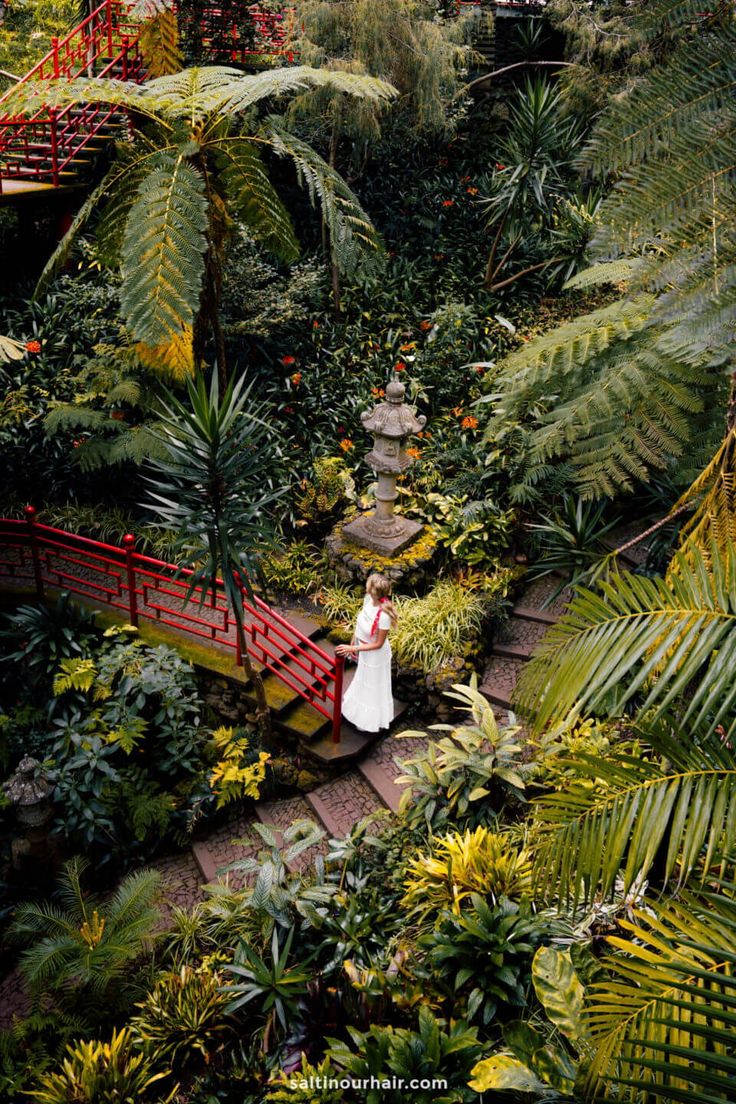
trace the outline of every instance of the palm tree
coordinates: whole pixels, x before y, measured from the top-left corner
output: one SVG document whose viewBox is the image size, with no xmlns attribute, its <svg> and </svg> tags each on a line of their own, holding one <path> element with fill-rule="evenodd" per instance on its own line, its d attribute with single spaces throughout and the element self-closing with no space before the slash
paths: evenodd
<svg viewBox="0 0 736 1104">
<path fill-rule="evenodd" d="M 151 459 L 150 506 L 156 513 L 159 524 L 176 534 L 174 548 L 183 564 L 193 568 L 189 594 L 200 588 L 201 601 L 221 576 L 228 605 L 233 618 L 244 669 L 256 695 L 259 724 L 265 728 L 269 714 L 262 679 L 248 658 L 244 628 L 243 589 L 252 594 L 250 581 L 256 570 L 254 551 L 268 542 L 269 530 L 263 509 L 282 492 L 272 486 L 270 467 L 272 454 L 267 447 L 268 426 L 259 416 L 258 409 L 247 405 L 251 394 L 243 379 L 229 384 L 221 397 L 217 375 L 213 373 L 209 390 L 202 375 L 187 380 L 189 408 L 169 392 L 165 395 L 157 436 L 166 454 L 165 459 Z"/>
<path fill-rule="evenodd" d="M 131 966 L 151 944 L 160 915 L 155 903 L 160 891 L 160 876 L 156 871 L 144 870 L 127 876 L 104 905 L 82 891 L 81 878 L 88 865 L 84 859 L 74 858 L 65 864 L 59 883 L 59 904 L 28 902 L 18 907 L 10 931 L 15 937 L 31 944 L 20 956 L 20 967 L 32 992 L 40 996 L 50 991 L 59 1004 L 88 1016 L 94 1008 L 111 1010 L 125 1004 Z"/>
<path fill-rule="evenodd" d="M 240 221 L 250 235 L 287 262 L 297 257 L 299 246 L 291 218 L 270 179 L 260 151 L 290 159 L 312 202 L 318 205 L 329 232 L 333 260 L 342 271 L 349 273 L 380 246 L 377 235 L 362 207 L 340 176 L 306 143 L 293 136 L 277 114 L 257 119 L 258 108 L 290 93 L 327 86 L 348 95 L 382 101 L 394 94 L 390 85 L 370 77 L 300 66 L 247 75 L 225 66 L 191 69 L 138 84 L 85 79 L 19 89 L 8 109 L 31 112 L 41 104 L 58 106 L 81 102 L 105 103 L 127 109 L 142 125 L 133 145 L 120 146 L 117 162 L 86 201 L 46 269 L 46 276 L 66 257 L 75 238 L 95 211 L 101 211 L 104 252 L 121 270 L 121 313 L 144 361 L 181 377 L 191 372 L 192 359 L 201 364 L 205 335 L 213 333 L 221 380 L 225 379 L 225 349 L 219 319 L 223 259 L 235 220 Z"/>
</svg>

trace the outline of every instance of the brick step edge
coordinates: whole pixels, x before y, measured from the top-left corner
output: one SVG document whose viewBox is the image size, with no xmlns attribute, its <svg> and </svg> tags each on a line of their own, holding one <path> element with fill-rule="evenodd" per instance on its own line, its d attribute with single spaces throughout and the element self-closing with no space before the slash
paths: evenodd
<svg viewBox="0 0 736 1104">
<path fill-rule="evenodd" d="M 386 773 L 380 765 L 370 758 L 365 758 L 358 762 L 358 769 L 385 806 L 393 813 L 398 813 L 400 801 L 404 787 L 398 786 L 394 780 Z"/>
<path fill-rule="evenodd" d="M 205 841 L 198 841 L 192 843 L 190 848 L 192 856 L 203 880 L 203 884 L 207 884 L 213 882 L 217 879 L 217 867 L 207 846 Z"/>
<path fill-rule="evenodd" d="M 530 657 L 532 653 L 537 646 L 537 643 L 530 644 L 524 643 L 512 643 L 496 642 L 493 646 L 491 657 L 496 656 L 500 658 L 515 659 L 526 662 Z"/>
<path fill-rule="evenodd" d="M 512 710 L 511 697 L 487 684 L 481 684 L 479 690 L 488 701 L 492 704 L 507 710 Z"/>
<path fill-rule="evenodd" d="M 532 607 L 526 607 L 522 605 L 515 605 L 512 610 L 511 616 L 518 619 L 551 625 L 556 624 L 559 619 L 558 616 L 546 610 L 539 609 Z"/>
</svg>

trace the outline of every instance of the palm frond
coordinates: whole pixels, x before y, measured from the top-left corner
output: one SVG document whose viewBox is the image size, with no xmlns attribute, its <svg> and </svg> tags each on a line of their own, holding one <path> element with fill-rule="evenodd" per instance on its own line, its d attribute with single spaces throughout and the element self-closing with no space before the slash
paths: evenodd
<svg viewBox="0 0 736 1104">
<path fill-rule="evenodd" d="M 600 584 L 600 593 L 583 590 L 573 599 L 565 616 L 552 628 L 519 679 L 515 698 L 521 712 L 530 718 L 536 730 L 563 719 L 575 707 L 585 713 L 617 715 L 640 702 L 639 709 L 657 718 L 677 702 L 680 723 L 710 733 L 723 724 L 730 739 L 736 732 L 736 680 L 732 679 L 736 664 L 736 546 L 730 545 L 722 556 L 715 551 L 709 562 L 697 548 L 675 555 L 676 570 L 665 581 L 624 573 Z"/>
<path fill-rule="evenodd" d="M 618 952 L 606 958 L 607 979 L 593 984 L 587 994 L 585 1017 L 592 1044 L 586 1089 L 595 1096 L 607 1082 L 617 1086 L 622 1099 L 677 1101 L 686 1104 L 708 1104 L 733 1100 L 736 1060 L 733 1034 L 736 1023 L 736 918 L 733 898 L 722 892 L 708 895 L 707 903 L 689 894 L 683 901 L 654 905 L 637 913 L 634 922 L 620 921 L 630 938 L 611 937 L 608 941 Z"/>
<path fill-rule="evenodd" d="M 135 340 L 153 346 L 168 343 L 192 326 L 200 297 L 206 247 L 207 209 L 204 181 L 183 152 L 167 151 L 156 156 L 153 169 L 141 184 L 129 215 L 122 247 L 121 265 L 122 281 L 120 293 L 122 309 L 128 328 Z"/>
</svg>

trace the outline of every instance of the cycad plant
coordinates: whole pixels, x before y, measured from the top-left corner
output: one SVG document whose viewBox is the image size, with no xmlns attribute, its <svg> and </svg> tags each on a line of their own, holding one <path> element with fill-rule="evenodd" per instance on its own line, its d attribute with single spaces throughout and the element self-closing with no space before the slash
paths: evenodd
<svg viewBox="0 0 736 1104">
<path fill-rule="evenodd" d="M 271 454 L 266 445 L 268 426 L 249 403 L 249 391 L 243 378 L 229 384 L 221 396 L 217 375 L 213 372 L 209 389 L 200 373 L 195 380 L 187 380 L 189 407 L 169 392 L 163 400 L 159 436 L 167 457 L 151 460 L 149 508 L 154 511 L 161 526 L 175 534 L 174 549 L 178 563 L 190 568 L 189 598 L 198 591 L 202 604 L 220 577 L 234 625 L 244 670 L 256 696 L 259 723 L 266 727 L 268 707 L 262 679 L 249 659 L 245 634 L 243 599 L 244 590 L 252 597 L 252 581 L 257 569 L 257 553 L 269 543 L 270 529 L 264 508 L 281 493 L 272 484 L 270 473 Z"/>
<path fill-rule="evenodd" d="M 88 863 L 76 857 L 66 863 L 59 883 L 58 902 L 26 903 L 19 906 L 10 929 L 13 937 L 30 944 L 20 955 L 20 968 L 32 992 L 38 995 L 51 993 L 60 1006 L 91 1016 L 103 1010 L 109 1012 L 126 1005 L 130 991 L 130 967 L 151 947 L 159 917 L 156 901 L 160 890 L 158 872 L 141 871 L 126 876 L 108 902 L 103 904 L 86 894 L 80 881 Z"/>
<path fill-rule="evenodd" d="M 95 211 L 100 211 L 103 255 L 121 270 L 120 302 L 125 323 L 144 361 L 180 377 L 191 370 L 192 358 L 201 362 L 204 338 L 212 331 L 220 373 L 225 374 L 225 349 L 219 319 L 223 259 L 236 219 L 251 236 L 284 260 L 293 260 L 300 251 L 292 220 L 270 179 L 261 150 L 289 159 L 328 227 L 333 258 L 342 271 L 353 272 L 366 254 L 376 253 L 379 243 L 371 222 L 342 178 L 307 144 L 292 135 L 277 114 L 259 115 L 259 109 L 290 93 L 325 85 L 347 95 L 382 101 L 392 96 L 391 86 L 370 77 L 300 66 L 247 75 L 227 67 L 191 69 L 136 85 L 128 82 L 81 79 L 19 89 L 8 109 L 30 113 L 43 103 L 53 107 L 85 102 L 104 103 L 129 110 L 141 125 L 134 143 L 122 146 L 110 172 L 85 202 L 45 272 L 50 273 L 65 259 L 75 238 Z"/>
</svg>

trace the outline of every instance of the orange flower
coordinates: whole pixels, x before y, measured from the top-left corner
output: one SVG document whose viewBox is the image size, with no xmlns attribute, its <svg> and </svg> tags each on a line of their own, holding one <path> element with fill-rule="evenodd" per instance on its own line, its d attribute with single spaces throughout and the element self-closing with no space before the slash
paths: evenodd
<svg viewBox="0 0 736 1104">
<path fill-rule="evenodd" d="M 384 389 L 377 387 L 371 387 L 371 393 L 374 397 L 379 398 L 384 397 L 385 393 Z"/>
<path fill-rule="evenodd" d="M 393 369 L 396 372 L 402 372 L 406 370 L 406 365 L 402 362 L 396 362 Z"/>
<path fill-rule="evenodd" d="M 432 258 L 436 261 L 442 261 L 446 259 L 446 254 L 444 253 L 435 253 Z"/>
<path fill-rule="evenodd" d="M 409 342 L 400 346 L 400 351 L 403 353 L 410 352 L 416 348 L 416 342 Z"/>
<path fill-rule="evenodd" d="M 484 374 L 485 373 L 485 369 L 482 365 L 477 365 L 475 368 L 476 373 L 480 375 Z"/>
<path fill-rule="evenodd" d="M 432 322 L 428 320 L 424 320 L 419 323 L 419 328 L 424 332 L 429 331 L 432 327 Z"/>
<path fill-rule="evenodd" d="M 293 385 L 297 386 L 301 383 L 302 379 L 302 372 L 295 372 L 290 378 Z"/>
<path fill-rule="evenodd" d="M 460 406 L 456 406 L 452 411 L 453 415 L 457 417 L 461 417 L 463 414 L 463 408 Z"/>
<path fill-rule="evenodd" d="M 479 425 L 477 418 L 471 416 L 467 416 L 463 418 L 461 424 L 462 428 L 467 429 L 476 429 Z"/>
<path fill-rule="evenodd" d="M 30 353 L 35 354 L 40 353 L 41 349 L 41 345 L 39 341 L 35 340 L 31 340 L 26 343 L 25 349 Z"/>
<path fill-rule="evenodd" d="M 421 455 L 421 450 L 415 447 L 410 447 L 406 449 L 407 455 L 413 459 L 419 459 Z"/>
<path fill-rule="evenodd" d="M 479 189 L 473 186 L 466 187 L 466 193 L 472 196 L 478 195 Z"/>
<path fill-rule="evenodd" d="M 351 439 L 347 438 L 343 438 L 339 443 L 339 447 L 345 452 L 350 451 L 354 447 Z"/>
<path fill-rule="evenodd" d="M 286 355 L 281 358 L 281 362 L 284 367 L 290 367 L 296 363 L 296 358 L 292 355 Z"/>
<path fill-rule="evenodd" d="M 120 421 L 125 421 L 125 413 L 121 410 L 116 409 L 111 412 L 110 416 L 113 420 Z"/>
<path fill-rule="evenodd" d="M 315 319 L 312 324 L 312 328 L 315 330 L 319 328 L 320 324 L 318 320 Z"/>
<path fill-rule="evenodd" d="M 470 179 L 471 179 L 469 175 L 466 175 L 462 177 L 461 176 L 460 181 L 462 183 L 469 183 Z"/>
<path fill-rule="evenodd" d="M 442 205 L 444 208 L 448 208 L 454 206 L 456 200 L 452 199 L 446 199 L 442 201 Z"/>
</svg>

